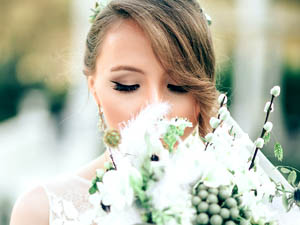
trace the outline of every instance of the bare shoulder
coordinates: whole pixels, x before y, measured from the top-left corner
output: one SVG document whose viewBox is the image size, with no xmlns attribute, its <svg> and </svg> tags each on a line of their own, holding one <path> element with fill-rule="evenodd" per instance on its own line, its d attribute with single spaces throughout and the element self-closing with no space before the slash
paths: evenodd
<svg viewBox="0 0 300 225">
<path fill-rule="evenodd" d="M 12 211 L 10 225 L 49 225 L 49 209 L 48 198 L 42 186 L 39 185 L 22 194 L 17 200 L 14 206 Z"/>
</svg>

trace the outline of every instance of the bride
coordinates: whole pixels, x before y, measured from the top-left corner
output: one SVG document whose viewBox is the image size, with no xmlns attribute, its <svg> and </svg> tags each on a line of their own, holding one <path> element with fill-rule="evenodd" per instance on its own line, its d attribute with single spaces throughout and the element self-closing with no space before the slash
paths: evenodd
<svg viewBox="0 0 300 225">
<path fill-rule="evenodd" d="M 198 129 L 200 135 L 204 136 L 210 131 L 209 118 L 215 114 L 218 92 L 215 86 L 215 56 L 208 21 L 197 0 L 112 0 L 107 7 L 103 8 L 95 18 L 87 36 L 84 63 L 84 73 L 87 77 L 89 90 L 92 94 L 99 109 L 100 118 L 105 118 L 105 124 L 110 128 L 119 129 L 122 122 L 127 121 L 149 103 L 168 101 L 172 107 L 169 117 L 186 117 L 192 122 L 193 127 L 186 129 L 183 138 L 187 137 L 194 129 Z M 20 196 L 14 206 L 11 218 L 11 225 L 29 225 L 37 224 L 41 225 L 54 224 L 80 224 L 78 218 L 91 206 L 88 200 L 88 190 L 97 168 L 104 168 L 104 164 L 110 160 L 108 152 L 107 151 L 85 166 L 71 174 L 58 177 L 36 187 Z"/>
</svg>

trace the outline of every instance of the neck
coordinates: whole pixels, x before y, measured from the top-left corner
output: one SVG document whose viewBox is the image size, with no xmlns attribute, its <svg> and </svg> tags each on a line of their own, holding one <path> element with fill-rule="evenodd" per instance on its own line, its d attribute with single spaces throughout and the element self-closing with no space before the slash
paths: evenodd
<svg viewBox="0 0 300 225">
<path fill-rule="evenodd" d="M 108 150 L 107 149 L 104 153 L 97 158 L 92 161 L 88 164 L 82 167 L 76 172 L 75 173 L 79 176 L 83 178 L 91 181 L 96 175 L 96 170 L 99 169 L 104 169 L 104 166 L 105 162 L 111 161 Z"/>
</svg>

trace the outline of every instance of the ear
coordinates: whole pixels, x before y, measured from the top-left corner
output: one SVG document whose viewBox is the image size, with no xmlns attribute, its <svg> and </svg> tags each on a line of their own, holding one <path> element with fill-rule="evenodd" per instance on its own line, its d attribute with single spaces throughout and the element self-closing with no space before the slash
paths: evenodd
<svg viewBox="0 0 300 225">
<path fill-rule="evenodd" d="M 87 77 L 88 85 L 88 87 L 90 91 L 94 97 L 95 100 L 97 105 L 100 107 L 101 106 L 100 101 L 97 94 L 95 86 L 95 77 L 90 75 L 90 76 Z"/>
</svg>

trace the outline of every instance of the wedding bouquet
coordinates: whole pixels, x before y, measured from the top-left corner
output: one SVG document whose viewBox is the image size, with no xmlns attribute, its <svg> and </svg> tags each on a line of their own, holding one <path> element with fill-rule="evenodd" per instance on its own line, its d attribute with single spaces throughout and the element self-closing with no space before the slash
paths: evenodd
<svg viewBox="0 0 300 225">
<path fill-rule="evenodd" d="M 113 130 L 108 130 L 103 138 L 110 151 L 112 162 L 105 165 L 105 171 L 99 168 L 90 188 L 90 201 L 94 207 L 89 216 L 90 224 L 136 225 L 141 224 L 174 225 L 179 224 L 188 225 L 209 224 L 213 225 L 252 224 L 277 224 L 270 202 L 275 198 L 282 197 L 284 205 L 288 211 L 294 206 L 300 206 L 299 201 L 300 189 L 296 185 L 296 171 L 282 167 L 282 172 L 287 173 L 290 184 L 282 177 L 278 170 L 269 163 L 259 151 L 270 138 L 270 134 L 273 124 L 267 120 L 273 108 L 273 100 L 280 94 L 280 89 L 277 85 L 271 90 L 272 100 L 266 104 L 265 111 L 267 115 L 261 136 L 253 143 L 233 119 L 226 107 L 227 97 L 222 93 L 219 98 L 220 108 L 217 117 L 209 120 L 213 131 L 202 138 L 198 134 L 197 129 L 183 141 L 179 138 L 184 134 L 185 128 L 193 126 L 186 118 L 165 118 L 171 107 L 166 103 L 147 106 L 136 118 L 128 122 L 120 132 Z M 283 153 L 281 146 L 277 143 L 275 147 L 275 156 L 281 161 Z"/>
</svg>

